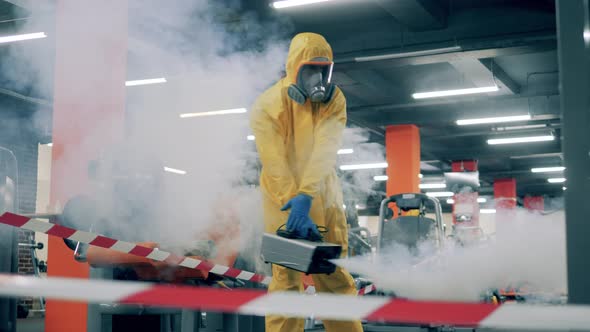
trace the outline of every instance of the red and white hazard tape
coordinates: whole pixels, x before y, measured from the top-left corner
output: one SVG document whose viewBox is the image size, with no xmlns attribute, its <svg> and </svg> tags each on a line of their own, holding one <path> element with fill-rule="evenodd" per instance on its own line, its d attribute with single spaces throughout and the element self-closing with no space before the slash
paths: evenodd
<svg viewBox="0 0 590 332">
<path fill-rule="evenodd" d="M 221 265 L 189 257 L 180 256 L 161 250 L 137 245 L 133 243 L 114 239 L 90 232 L 82 231 L 48 222 L 45 222 L 11 213 L 5 213 L 0 216 L 0 223 L 36 232 L 38 232 L 91 245 L 113 250 L 167 263 L 171 265 L 177 265 L 192 269 L 204 271 L 224 276 L 258 283 L 267 284 L 271 282 L 271 277 L 266 276 Z"/>
<path fill-rule="evenodd" d="M 541 330 L 587 330 L 590 326 L 590 306 L 572 306 L 508 304 L 497 305 L 474 303 L 412 301 L 382 297 L 359 297 L 329 294 L 305 295 L 292 292 L 278 292 L 268 293 L 264 291 L 251 289 L 237 289 L 231 290 L 182 286 L 158 285 L 149 283 L 61 278 L 40 278 L 0 274 L 0 296 L 17 297 L 33 297 L 40 296 L 54 299 L 98 303 L 136 304 L 160 307 L 168 307 L 210 311 L 218 311 L 252 315 L 283 315 L 293 317 L 319 317 L 323 319 L 344 320 L 356 320 L 425 326 L 444 326 Z"/>
<path fill-rule="evenodd" d="M 358 295 L 365 295 L 371 293 L 376 290 L 376 289 L 375 285 L 371 284 L 367 286 L 362 288 L 358 291 Z"/>
<path fill-rule="evenodd" d="M 28 230 L 42 233 L 83 243 L 113 250 L 168 263 L 172 265 L 178 265 L 189 268 L 210 272 L 216 274 L 248 281 L 265 284 L 270 284 L 271 277 L 253 273 L 188 257 L 179 256 L 162 250 L 149 248 L 141 246 L 128 242 L 105 237 L 101 235 L 89 232 L 82 231 L 48 222 L 44 222 L 15 214 L 11 213 L 4 213 L 0 218 L 0 223 Z M 376 290 L 375 285 L 369 285 L 359 290 L 357 294 L 362 295 L 368 294 Z M 315 293 L 315 287 L 309 286 L 304 290 L 308 293 Z"/>
</svg>

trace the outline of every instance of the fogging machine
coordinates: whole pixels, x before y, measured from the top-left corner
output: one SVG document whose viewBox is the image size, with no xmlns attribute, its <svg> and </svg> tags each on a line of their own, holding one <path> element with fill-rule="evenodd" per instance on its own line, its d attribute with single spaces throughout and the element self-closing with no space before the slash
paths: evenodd
<svg viewBox="0 0 590 332">
<path fill-rule="evenodd" d="M 323 242 L 321 240 L 315 241 L 307 239 L 301 239 L 291 238 L 286 231 L 278 231 L 277 234 L 264 233 L 262 242 L 261 255 L 263 261 L 285 267 L 308 274 L 327 274 L 332 273 L 336 270 L 336 266 L 329 260 L 341 258 L 340 257 L 343 248 L 339 245 Z"/>
</svg>

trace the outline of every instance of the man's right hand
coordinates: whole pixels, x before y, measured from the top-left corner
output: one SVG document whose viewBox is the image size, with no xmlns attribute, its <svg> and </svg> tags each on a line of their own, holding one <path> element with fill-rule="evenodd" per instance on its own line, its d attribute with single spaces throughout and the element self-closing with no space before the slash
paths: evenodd
<svg viewBox="0 0 590 332">
<path fill-rule="evenodd" d="M 286 226 L 287 230 L 293 232 L 297 237 L 305 239 L 320 238 L 322 237 L 316 226 L 309 216 L 309 214 L 311 207 L 312 197 L 304 194 L 299 194 L 290 200 L 282 207 L 281 211 L 291 210 Z"/>
</svg>

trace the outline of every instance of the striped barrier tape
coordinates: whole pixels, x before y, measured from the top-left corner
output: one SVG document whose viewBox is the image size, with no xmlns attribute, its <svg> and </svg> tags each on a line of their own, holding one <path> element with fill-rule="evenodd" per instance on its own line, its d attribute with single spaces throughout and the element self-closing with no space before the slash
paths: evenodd
<svg viewBox="0 0 590 332">
<path fill-rule="evenodd" d="M 156 248 L 150 248 L 137 245 L 133 243 L 114 239 L 90 232 L 82 231 L 48 222 L 41 221 L 27 217 L 7 212 L 0 216 L 0 223 L 31 231 L 42 233 L 107 249 L 110 249 L 174 265 L 182 266 L 191 269 L 201 270 L 219 275 L 257 283 L 269 284 L 272 278 L 270 277 L 221 265 L 206 261 L 202 261 L 198 259 L 176 255 Z"/>
<path fill-rule="evenodd" d="M 0 223 L 28 230 L 81 242 L 87 244 L 118 251 L 167 263 L 205 271 L 225 276 L 258 283 L 266 284 L 270 283 L 271 277 L 269 277 L 200 260 L 188 257 L 178 256 L 161 250 L 148 248 L 131 243 L 102 236 L 94 233 L 77 230 L 48 222 L 44 222 L 31 218 L 10 213 L 4 213 L 0 218 Z M 369 285 L 359 290 L 357 294 L 362 295 L 369 294 L 375 290 L 374 285 Z M 311 287 L 315 293 L 314 286 L 307 286 L 306 291 Z"/>
<path fill-rule="evenodd" d="M 128 304 L 235 313 L 249 315 L 280 315 L 303 318 L 312 316 L 335 320 L 361 320 L 369 322 L 425 326 L 452 326 L 456 327 L 522 329 L 538 331 L 543 330 L 588 330 L 590 326 L 590 306 L 574 306 L 509 304 L 497 305 L 477 303 L 415 301 L 396 299 L 385 297 L 360 297 L 330 294 L 304 295 L 293 292 L 278 292 L 268 293 L 262 290 L 248 289 L 227 290 L 218 288 L 207 288 L 184 286 L 160 285 L 143 282 L 132 282 L 63 278 L 52 277 L 48 278 L 0 274 L 0 296 L 15 297 L 33 297 L 40 296 L 53 299 L 97 303 L 107 303 Z"/>
<path fill-rule="evenodd" d="M 374 284 L 371 284 L 367 286 L 363 288 L 362 288 L 358 291 L 358 295 L 362 296 L 367 294 L 371 293 L 376 290 L 376 288 Z"/>
</svg>

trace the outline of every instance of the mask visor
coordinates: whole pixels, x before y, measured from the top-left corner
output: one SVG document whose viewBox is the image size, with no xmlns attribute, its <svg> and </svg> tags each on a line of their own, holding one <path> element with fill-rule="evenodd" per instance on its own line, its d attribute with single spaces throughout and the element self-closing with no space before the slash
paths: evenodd
<svg viewBox="0 0 590 332">
<path fill-rule="evenodd" d="M 319 61 L 312 61 L 302 64 L 300 67 L 297 78 L 297 86 L 306 93 L 307 97 L 309 97 L 312 102 L 319 102 L 323 101 L 327 94 L 328 88 L 330 86 L 331 82 L 333 66 L 333 62 Z"/>
</svg>

